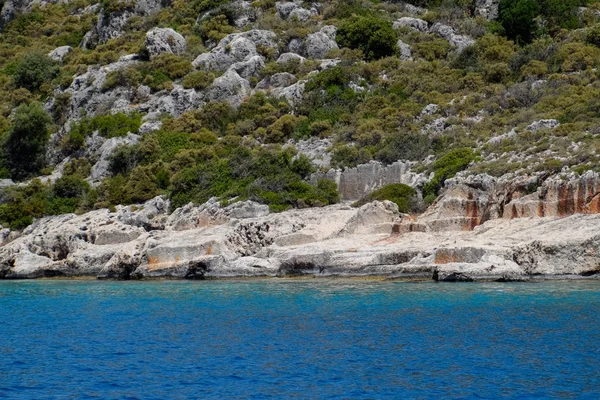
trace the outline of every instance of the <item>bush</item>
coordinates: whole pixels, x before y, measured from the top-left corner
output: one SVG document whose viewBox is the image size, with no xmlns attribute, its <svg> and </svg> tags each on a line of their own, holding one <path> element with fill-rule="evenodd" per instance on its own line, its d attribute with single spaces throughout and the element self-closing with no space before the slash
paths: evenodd
<svg viewBox="0 0 600 400">
<path fill-rule="evenodd" d="M 37 53 L 31 53 L 26 55 L 17 67 L 13 79 L 15 86 L 22 88 L 25 88 L 32 92 L 38 91 L 43 84 L 50 83 L 58 74 L 59 70 L 57 65 L 52 59 L 45 55 Z"/>
<path fill-rule="evenodd" d="M 423 188 L 423 192 L 424 196 L 436 196 L 446 180 L 453 177 L 459 172 L 467 168 L 471 162 L 475 161 L 477 157 L 471 148 L 458 148 L 450 151 L 445 154 L 432 164 L 431 169 L 434 174 L 433 179 L 425 184 Z"/>
<path fill-rule="evenodd" d="M 499 21 L 504 29 L 507 37 L 518 43 L 522 44 L 531 42 L 537 33 L 538 27 L 537 23 L 535 19 L 540 13 L 540 8 L 537 0 L 501 0 L 499 6 Z"/>
<path fill-rule="evenodd" d="M 5 155 L 12 177 L 18 179 L 22 179 L 37 173 L 44 167 L 46 161 L 45 156 L 46 148 L 49 137 L 49 130 L 48 128 L 52 121 L 50 116 L 39 102 L 34 102 L 28 105 L 26 104 L 19 106 L 16 110 L 12 127 L 9 132 L 8 138 L 5 147 Z"/>
<path fill-rule="evenodd" d="M 359 207 L 373 201 L 381 201 L 388 200 L 397 204 L 401 213 L 410 213 L 418 211 L 418 203 L 417 194 L 415 190 L 409 186 L 404 184 L 389 184 L 375 191 L 352 204 L 353 207 Z"/>
<path fill-rule="evenodd" d="M 341 46 L 361 50 L 367 60 L 374 60 L 393 55 L 397 52 L 397 36 L 390 22 L 381 18 L 374 16 L 366 17 L 354 17 L 343 22 L 338 29 L 336 39 Z"/>
<path fill-rule="evenodd" d="M 214 78 L 214 74 L 203 71 L 193 71 L 188 74 L 183 78 L 182 82 L 182 86 L 186 89 L 192 89 L 201 90 L 206 88 L 213 82 Z"/>
</svg>

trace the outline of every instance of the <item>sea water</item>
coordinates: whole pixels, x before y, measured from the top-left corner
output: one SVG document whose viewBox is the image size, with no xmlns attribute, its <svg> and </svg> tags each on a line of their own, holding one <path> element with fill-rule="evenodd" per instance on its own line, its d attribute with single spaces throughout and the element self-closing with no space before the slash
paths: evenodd
<svg viewBox="0 0 600 400">
<path fill-rule="evenodd" d="M 33 399 L 79 398 L 172 399 L 211 398 L 545 398 L 600 398 L 600 282 L 453 284 L 340 281 L 272 281 L 143 282 L 47 281 L 0 281 L 0 398 Z"/>
</svg>

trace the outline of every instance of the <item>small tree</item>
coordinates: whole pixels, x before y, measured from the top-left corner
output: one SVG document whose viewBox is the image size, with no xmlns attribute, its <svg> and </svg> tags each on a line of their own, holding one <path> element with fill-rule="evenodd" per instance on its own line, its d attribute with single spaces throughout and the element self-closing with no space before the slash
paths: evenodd
<svg viewBox="0 0 600 400">
<path fill-rule="evenodd" d="M 532 41 L 538 28 L 536 20 L 540 13 L 540 8 L 537 0 L 501 0 L 499 7 L 499 21 L 502 25 L 508 38 L 509 38 L 520 44 L 529 43 Z"/>
<path fill-rule="evenodd" d="M 45 55 L 37 53 L 32 53 L 26 55 L 19 65 L 17 67 L 13 78 L 15 86 L 28 89 L 29 91 L 34 92 L 40 89 L 41 85 L 49 82 L 58 75 L 59 69 L 54 60 Z"/>
<path fill-rule="evenodd" d="M 45 155 L 47 144 L 49 137 L 49 126 L 52 121 L 51 117 L 39 102 L 34 102 L 28 105 L 24 104 L 16 109 L 14 120 L 5 145 L 5 151 L 7 162 L 13 178 L 20 179 L 39 173 L 40 169 L 45 165 Z"/>
<path fill-rule="evenodd" d="M 342 23 L 337 32 L 336 39 L 341 46 L 361 50 L 367 60 L 373 60 L 394 55 L 397 49 L 397 36 L 390 22 L 381 18 L 374 16 L 366 17 L 355 17 Z"/>
</svg>

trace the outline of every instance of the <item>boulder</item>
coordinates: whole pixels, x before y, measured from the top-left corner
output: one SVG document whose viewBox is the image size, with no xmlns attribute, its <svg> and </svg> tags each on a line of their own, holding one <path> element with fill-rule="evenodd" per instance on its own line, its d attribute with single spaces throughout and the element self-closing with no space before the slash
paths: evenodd
<svg viewBox="0 0 600 400">
<path fill-rule="evenodd" d="M 230 70 L 234 71 L 244 79 L 249 79 L 254 76 L 259 76 L 260 72 L 265 66 L 264 57 L 256 55 L 247 60 L 235 63 L 231 65 Z"/>
<path fill-rule="evenodd" d="M 323 59 L 331 50 L 339 48 L 335 40 L 336 31 L 336 27 L 332 26 L 325 26 L 319 31 L 307 36 L 304 42 L 306 57 L 317 59 Z"/>
<path fill-rule="evenodd" d="M 277 73 L 271 76 L 265 78 L 256 85 L 255 90 L 267 90 L 271 88 L 284 88 L 292 85 L 297 82 L 297 78 L 294 75 L 287 72 L 283 72 L 281 73 Z"/>
<path fill-rule="evenodd" d="M 64 58 L 68 54 L 72 51 L 72 47 L 70 46 L 62 46 L 55 49 L 48 54 L 48 58 L 49 57 L 55 61 L 60 62 L 62 62 Z"/>
<path fill-rule="evenodd" d="M 162 53 L 167 53 L 181 55 L 185 53 L 186 49 L 186 41 L 184 37 L 171 28 L 154 28 L 147 32 L 144 45 L 151 59 Z"/>
<path fill-rule="evenodd" d="M 481 16 L 489 20 L 497 19 L 498 15 L 499 7 L 500 0 L 476 0 L 475 5 L 475 16 Z"/>
<path fill-rule="evenodd" d="M 430 32 L 439 36 L 447 40 L 451 46 L 455 47 L 458 52 L 462 52 L 466 48 L 475 44 L 475 40 L 469 36 L 456 34 L 453 28 L 447 25 L 439 23 L 435 23 L 431 28 Z"/>
<path fill-rule="evenodd" d="M 429 30 L 429 26 L 427 22 L 421 19 L 409 17 L 403 17 L 393 22 L 393 28 L 398 29 L 402 27 L 407 27 L 413 30 L 420 32 L 426 32 Z"/>
<path fill-rule="evenodd" d="M 398 40 L 397 45 L 399 52 L 400 60 L 405 61 L 411 61 L 413 60 L 412 55 L 412 51 L 411 46 L 401 40 Z"/>
<path fill-rule="evenodd" d="M 226 101 L 235 107 L 238 107 L 246 96 L 250 93 L 250 87 L 249 82 L 232 69 L 231 69 L 215 80 L 208 90 L 207 95 L 208 100 L 217 102 Z"/>
<path fill-rule="evenodd" d="M 195 68 L 210 71 L 214 70 L 219 71 L 225 71 L 231 67 L 231 65 L 238 62 L 247 61 L 251 58 L 258 55 L 257 46 L 273 49 L 277 53 L 276 35 L 270 31 L 254 29 L 246 32 L 231 34 L 222 39 L 216 47 L 207 53 L 200 54 L 192 63 Z"/>
<path fill-rule="evenodd" d="M 305 58 L 295 53 L 282 53 L 276 61 L 277 64 L 285 64 L 291 62 L 297 62 L 300 64 L 304 63 L 305 59 Z"/>
</svg>

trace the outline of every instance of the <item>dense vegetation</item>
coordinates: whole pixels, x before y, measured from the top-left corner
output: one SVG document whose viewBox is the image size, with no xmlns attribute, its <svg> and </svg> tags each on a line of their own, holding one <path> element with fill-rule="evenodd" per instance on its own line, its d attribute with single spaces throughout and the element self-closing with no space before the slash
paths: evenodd
<svg viewBox="0 0 600 400">
<path fill-rule="evenodd" d="M 214 196 L 226 202 L 235 199 L 251 199 L 270 205 L 273 210 L 324 205 L 339 201 L 334 183 L 323 180 L 310 185 L 309 176 L 317 169 L 288 142 L 323 138 L 331 141 L 332 167 L 344 168 L 375 160 L 388 164 L 400 160 L 417 161 L 417 170 L 433 173 L 433 179 L 421 189 L 426 202 L 432 202 L 446 180 L 461 171 L 484 172 L 494 175 L 599 169 L 600 76 L 596 70 L 600 61 L 600 2 L 577 0 L 501 0 L 497 21 L 474 16 L 475 0 L 413 0 L 408 2 L 428 9 L 420 18 L 453 26 L 456 33 L 474 38 L 476 43 L 459 52 L 440 36 L 407 28 L 392 29 L 393 22 L 408 14 L 401 2 L 323 0 L 318 14 L 305 21 L 279 18 L 274 1 L 260 0 L 251 4 L 261 15 L 243 30 L 234 26 L 238 13 L 226 0 L 177 1 L 149 17 L 131 17 L 123 35 L 87 49 L 78 45 L 97 22 L 98 15 L 81 11 L 95 1 L 79 0 L 33 8 L 5 25 L 0 35 L 0 177 L 23 181 L 50 174 L 60 159 L 70 157 L 62 178 L 52 184 L 36 179 L 3 191 L 0 221 L 16 229 L 28 225 L 34 217 L 144 201 L 160 194 L 168 194 L 174 208 L 190 201 L 202 202 Z M 285 52 L 286 43 L 318 31 L 322 25 L 336 25 L 338 48 L 326 56 L 341 60 L 336 66 L 319 71 L 319 61 L 276 63 L 277 53 L 259 48 L 267 63 L 258 76 L 250 78 L 250 85 L 276 73 L 287 72 L 307 81 L 302 101 L 294 104 L 259 93 L 247 97 L 238 109 L 225 102 L 207 102 L 202 108 L 177 116 L 161 115 L 162 128 L 144 135 L 138 144 L 119 147 L 110 158 L 110 177 L 93 186 L 86 179 L 97 159 L 90 150 L 93 136 L 116 139 L 140 130 L 143 112 L 98 113 L 66 124 L 71 99 L 65 89 L 91 66 L 107 65 L 132 52 L 147 55 L 143 45 L 146 31 L 155 26 L 173 28 L 188 40 L 185 55 L 163 54 L 109 74 L 102 89 L 108 93 L 118 87 L 135 91 L 143 84 L 153 95 L 172 88 L 175 83 L 200 91 L 208 88 L 223 71 L 194 71 L 191 61 L 230 33 L 255 28 L 275 31 Z M 388 197 L 410 212 L 413 200 L 405 203 L 413 194 L 388 188 L 373 198 Z M 133 11 L 132 2 L 102 0 L 104 13 Z M 49 51 L 68 44 L 74 48 L 60 63 L 47 57 Z M 398 40 L 411 46 L 413 61 L 399 59 Z M 531 128 L 532 122 L 545 119 L 558 120 L 559 127 Z M 424 111 L 430 103 L 438 107 Z"/>
</svg>

